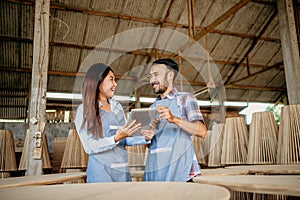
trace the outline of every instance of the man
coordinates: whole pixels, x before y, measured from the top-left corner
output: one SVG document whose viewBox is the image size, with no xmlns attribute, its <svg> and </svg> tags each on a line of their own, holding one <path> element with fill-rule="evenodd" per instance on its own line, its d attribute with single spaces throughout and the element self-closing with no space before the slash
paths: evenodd
<svg viewBox="0 0 300 200">
<path fill-rule="evenodd" d="M 200 174 L 198 163 L 195 154 L 191 138 L 191 135 L 196 135 L 204 138 L 207 132 L 201 112 L 196 99 L 191 93 L 183 92 L 178 92 L 176 88 L 172 87 L 178 72 L 178 64 L 171 59 L 159 59 L 153 63 L 149 74 L 150 80 L 154 93 L 159 95 L 152 105 L 150 107 L 157 109 L 159 121 L 156 127 L 155 134 L 150 145 L 145 169 L 144 178 L 145 181 L 168 181 L 185 182 L 189 180 L 193 177 Z"/>
</svg>

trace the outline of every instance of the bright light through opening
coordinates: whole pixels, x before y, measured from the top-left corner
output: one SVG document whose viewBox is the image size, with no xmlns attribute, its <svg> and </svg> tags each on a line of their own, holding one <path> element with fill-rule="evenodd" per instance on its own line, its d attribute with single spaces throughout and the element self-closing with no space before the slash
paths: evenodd
<svg viewBox="0 0 300 200">
<path fill-rule="evenodd" d="M 272 105 L 274 104 L 266 103 L 262 103 L 242 102 L 233 102 L 225 101 L 223 106 L 247 107 L 238 114 L 246 115 L 246 123 L 250 125 L 252 118 L 252 114 L 255 112 L 261 112 L 266 111 L 267 107 Z M 81 100 L 83 95 L 79 94 L 67 93 L 63 93 L 47 92 L 46 97 L 47 95 L 47 98 L 60 99 L 64 99 Z M 115 95 L 113 98 L 118 101 L 122 102 L 123 101 L 132 102 L 136 101 L 136 98 L 134 97 L 123 96 Z M 199 100 L 198 103 L 200 106 L 215 106 L 220 104 L 217 102 L 213 102 L 201 100 Z M 140 97 L 140 102 L 143 103 L 151 103 L 155 101 L 155 98 L 145 97 Z"/>
</svg>

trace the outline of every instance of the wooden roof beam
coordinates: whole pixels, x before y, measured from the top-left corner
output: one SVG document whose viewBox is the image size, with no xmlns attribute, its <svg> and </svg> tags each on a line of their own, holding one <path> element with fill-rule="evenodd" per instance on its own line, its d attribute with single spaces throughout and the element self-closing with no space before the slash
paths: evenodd
<svg viewBox="0 0 300 200">
<path fill-rule="evenodd" d="M 249 34 L 242 33 L 238 33 L 224 30 L 214 29 L 210 31 L 210 33 L 214 33 L 218 34 L 223 35 L 233 36 L 242 38 L 253 39 L 257 38 L 257 36 Z M 281 43 L 281 42 L 280 38 L 263 37 L 259 37 L 261 38 L 258 38 L 258 40 L 269 41 L 267 42 Z"/>
<path fill-rule="evenodd" d="M 202 29 L 202 31 L 196 35 L 195 34 L 194 40 L 198 40 L 208 33 L 209 32 L 214 28 L 223 22 L 231 16 L 238 12 L 240 9 L 247 5 L 250 1 L 251 0 L 243 0 L 241 1 L 227 11 L 216 20 L 209 25 L 204 29 Z"/>
<path fill-rule="evenodd" d="M 227 86 L 230 87 L 228 86 L 233 85 L 237 83 L 248 79 L 256 76 L 266 72 L 274 69 L 275 68 L 279 68 L 283 65 L 283 61 L 280 62 L 270 67 L 266 68 L 263 69 L 257 72 L 251 74 L 247 76 L 234 81 L 229 84 L 226 85 L 227 88 Z"/>
<path fill-rule="evenodd" d="M 266 91 L 286 91 L 286 88 L 276 87 L 269 87 L 259 86 L 245 85 L 241 85 L 235 84 L 233 85 L 229 85 L 225 86 L 225 88 L 232 89 L 240 89 L 249 90 Z"/>
<path fill-rule="evenodd" d="M 251 0 L 241 0 L 241 1 L 227 11 L 213 22 L 209 25 L 201 30 L 198 34 L 195 35 L 193 39 L 197 41 L 198 40 L 201 38 L 216 27 L 217 26 L 223 22 L 231 16 L 238 12 L 240 9 L 247 5 L 250 1 Z M 182 52 L 187 48 L 194 42 L 190 41 L 189 41 L 180 48 L 179 51 Z"/>
<path fill-rule="evenodd" d="M 185 24 L 181 24 L 167 21 L 168 20 L 156 20 L 138 17 L 126 16 L 128 15 L 115 14 L 99 11 L 92 11 L 85 9 L 72 7 L 68 6 L 64 6 L 60 4 L 56 4 L 51 2 L 50 9 L 62 10 L 85 13 L 91 15 L 95 15 L 114 18 L 126 20 L 130 20 L 135 21 L 149 23 L 156 25 L 163 25 L 164 27 L 168 26 L 188 29 L 190 27 L 189 26 Z M 217 33 L 223 35 L 227 35 L 239 37 L 244 38 L 254 39 L 256 36 L 254 35 L 239 33 L 234 32 L 215 29 L 214 28 L 209 30 L 210 33 Z M 25 1 L 17 0 L 4 0 L 4 1 L 23 4 L 26 5 L 30 5 L 34 6 L 34 4 L 32 1 L 28 1 L 24 0 Z M 280 43 L 280 39 L 274 38 L 265 37 L 261 37 L 260 40 L 268 41 L 273 42 Z M 195 29 L 198 30 L 202 31 L 204 30 L 208 31 L 208 29 L 204 27 L 200 26 L 196 26 Z M 166 17 L 169 16 L 170 11 L 168 9 Z M 171 8 L 172 3 L 171 1 L 170 6 Z M 255 1 L 254 1 L 256 3 L 260 3 Z"/>
<path fill-rule="evenodd" d="M 241 81 L 237 81 L 237 82 L 229 85 L 225 85 L 225 88 L 242 89 L 262 90 L 265 91 L 286 91 L 286 89 L 285 88 L 271 87 L 262 87 L 247 85 L 240 85 L 236 84 L 236 83 Z M 68 72 L 48 71 L 48 75 L 68 76 L 74 77 L 76 76 L 80 76 L 84 77 L 85 73 Z M 31 69 L 20 69 L 6 68 L 0 67 L 0 71 L 9 71 L 23 73 L 31 73 Z M 205 82 L 188 81 L 183 81 L 182 84 L 187 84 L 193 86 L 206 86 Z M 116 75 L 117 80 L 118 79 L 122 78 L 127 80 L 136 81 L 135 77 L 128 76 Z M 279 67 L 272 66 L 265 69 L 259 72 L 261 73 L 265 72 L 271 69 L 277 68 Z M 175 80 L 175 84 L 181 84 L 181 81 L 180 81 Z M 15 91 L 17 90 L 13 90 L 5 89 L 5 91 Z M 248 77 L 243 78 L 247 80 Z M 253 73 L 252 77 L 256 75 L 254 74 Z M 23 89 L 19 91 L 24 91 Z"/>
<path fill-rule="evenodd" d="M 189 33 L 189 37 L 194 38 L 195 32 L 196 34 L 195 23 L 194 8 L 194 0 L 187 0 L 188 10 L 188 19 Z"/>
<path fill-rule="evenodd" d="M 295 18 L 295 12 L 299 12 L 299 10 L 294 11 L 294 0 L 277 0 L 279 24 L 282 46 L 282 51 L 284 63 L 286 82 L 287 89 L 288 101 L 290 105 L 300 104 L 300 59 L 299 50 L 300 48 L 298 38 L 299 33 L 300 35 L 300 29 L 297 30 L 297 21 Z"/>
<path fill-rule="evenodd" d="M 172 0 L 169 5 L 165 16 L 163 21 L 161 22 L 163 23 L 160 23 L 161 28 L 163 28 L 165 26 L 165 22 L 166 22 L 168 17 L 169 17 L 171 10 L 174 4 L 174 1 L 176 0 Z M 154 45 L 152 49 L 150 54 L 151 54 L 155 53 L 155 57 L 157 60 L 158 56 L 157 47 L 158 46 L 157 42 L 158 44 L 158 40 L 161 32 L 161 29 L 160 29 L 155 40 Z M 152 56 L 149 56 L 146 62 L 147 63 L 149 63 L 151 59 Z"/>
<path fill-rule="evenodd" d="M 270 1 L 260 0 L 251 0 L 251 2 L 265 5 L 270 6 L 276 7 L 276 3 Z"/>
<path fill-rule="evenodd" d="M 245 54 L 242 58 L 237 65 L 234 66 L 234 68 L 231 73 L 228 77 L 226 81 L 225 80 L 225 85 L 229 83 L 230 80 L 236 72 L 239 66 L 243 63 L 244 59 L 248 57 L 248 56 L 252 51 L 258 42 L 258 40 L 265 32 L 275 17 L 276 17 L 277 13 L 277 9 L 275 8 L 273 13 L 264 26 L 261 30 L 258 36 L 252 41 L 251 45 Z"/>
</svg>

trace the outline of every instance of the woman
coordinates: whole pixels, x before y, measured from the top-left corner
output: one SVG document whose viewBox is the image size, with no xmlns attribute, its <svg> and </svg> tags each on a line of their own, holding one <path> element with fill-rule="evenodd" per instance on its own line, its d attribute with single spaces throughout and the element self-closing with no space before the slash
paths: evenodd
<svg viewBox="0 0 300 200">
<path fill-rule="evenodd" d="M 117 84 L 115 81 L 115 76 L 111 68 L 101 63 L 98 63 L 91 66 L 87 72 L 83 85 L 82 92 L 83 103 L 77 109 L 75 120 L 75 125 L 84 149 L 89 156 L 88 164 L 86 173 L 87 175 L 87 182 L 113 182 L 130 181 L 130 177 L 127 153 L 124 146 L 126 145 L 147 144 L 153 136 L 153 130 L 143 130 L 142 132 L 146 137 L 128 137 L 130 136 L 140 129 L 141 125 L 134 121 L 127 125 L 123 109 L 120 103 L 112 99 Z"/>
</svg>

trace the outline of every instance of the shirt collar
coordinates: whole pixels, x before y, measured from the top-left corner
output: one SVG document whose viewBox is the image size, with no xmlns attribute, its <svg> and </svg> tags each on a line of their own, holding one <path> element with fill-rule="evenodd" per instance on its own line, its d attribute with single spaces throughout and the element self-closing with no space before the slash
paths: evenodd
<svg viewBox="0 0 300 200">
<path fill-rule="evenodd" d="M 112 105 L 112 99 L 110 98 L 109 97 L 108 101 L 111 106 L 112 109 L 114 105 L 113 103 Z M 100 101 L 98 101 L 98 103 L 99 109 L 102 105 L 102 102 Z"/>
<path fill-rule="evenodd" d="M 173 99 L 178 91 L 175 87 L 172 89 L 173 90 L 169 92 L 164 99 Z M 157 100 L 161 100 L 162 99 L 160 94 L 157 98 Z"/>
</svg>

